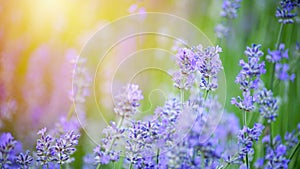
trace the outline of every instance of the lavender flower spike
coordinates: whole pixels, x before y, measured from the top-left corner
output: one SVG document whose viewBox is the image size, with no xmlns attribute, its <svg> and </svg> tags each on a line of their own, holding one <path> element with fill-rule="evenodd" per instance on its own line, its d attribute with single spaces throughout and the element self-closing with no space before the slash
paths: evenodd
<svg viewBox="0 0 300 169">
<path fill-rule="evenodd" d="M 70 157 L 76 150 L 76 148 L 75 148 L 78 144 L 78 140 L 80 136 L 80 135 L 75 133 L 74 131 L 71 131 L 62 136 L 58 139 L 56 139 L 55 144 L 52 149 L 52 156 L 53 154 L 52 160 L 57 162 L 59 164 L 71 163 L 74 160 Z"/>
<path fill-rule="evenodd" d="M 268 91 L 268 90 L 264 88 L 264 89 L 260 91 L 257 95 L 257 102 L 259 106 L 259 111 L 264 118 L 267 119 L 268 123 L 270 123 L 276 120 L 278 107 L 277 99 L 273 97 L 273 94 L 271 90 Z"/>
<path fill-rule="evenodd" d="M 222 10 L 220 14 L 221 16 L 229 19 L 233 19 L 237 17 L 237 11 L 240 7 L 240 4 L 241 0 L 224 0 L 223 3 Z"/>
<path fill-rule="evenodd" d="M 285 24 L 294 23 L 294 21 L 293 19 L 296 15 L 296 13 L 292 11 L 299 6 L 299 1 L 287 0 L 281 0 L 280 4 L 277 8 L 275 16 L 280 19 L 278 21 L 281 23 Z"/>
<path fill-rule="evenodd" d="M 41 166 L 46 165 L 50 162 L 52 161 L 52 153 L 51 155 L 52 149 L 52 145 L 53 139 L 51 135 L 46 135 L 47 130 L 48 129 L 44 128 L 40 130 L 39 130 L 37 134 L 41 136 L 37 141 L 36 150 L 37 162 L 40 162 Z"/>
<path fill-rule="evenodd" d="M 20 165 L 22 169 L 28 169 L 30 166 L 33 160 L 33 158 L 30 154 L 30 152 L 28 149 L 25 154 L 21 153 L 19 154 L 16 160 L 16 163 Z"/>
<path fill-rule="evenodd" d="M 130 117 L 136 113 L 138 107 L 140 106 L 139 101 L 143 99 L 142 91 L 140 89 L 139 91 L 139 86 L 134 84 L 129 84 L 123 89 L 124 91 L 115 97 L 115 106 L 114 110 L 116 114 L 122 117 Z"/>
<path fill-rule="evenodd" d="M 13 160 L 11 156 L 12 155 L 15 148 L 15 146 L 17 143 L 17 141 L 15 141 L 13 136 L 9 133 L 3 133 L 0 137 L 0 168 L 9 168 L 10 166 L 13 162 Z"/>
<path fill-rule="evenodd" d="M 219 53 L 222 52 L 222 48 L 218 46 L 214 47 L 209 47 L 205 48 L 201 45 L 198 45 L 198 46 L 194 48 L 194 51 L 197 56 L 198 59 L 196 65 L 197 63 L 197 69 L 199 73 L 200 71 L 201 79 L 200 88 L 206 90 L 215 90 L 218 86 L 217 78 L 217 74 L 223 69 L 222 63 L 220 59 Z"/>
</svg>

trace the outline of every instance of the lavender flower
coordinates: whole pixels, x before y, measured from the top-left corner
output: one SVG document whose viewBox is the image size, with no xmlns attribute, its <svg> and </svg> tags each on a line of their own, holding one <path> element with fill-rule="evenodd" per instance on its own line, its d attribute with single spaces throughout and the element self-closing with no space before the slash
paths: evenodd
<svg viewBox="0 0 300 169">
<path fill-rule="evenodd" d="M 214 47 L 209 47 L 205 48 L 201 45 L 199 45 L 193 49 L 198 59 L 197 64 L 196 62 L 197 69 L 200 73 L 201 77 L 200 88 L 208 91 L 209 90 L 215 90 L 218 86 L 217 79 L 217 75 L 223 68 L 222 63 L 219 56 L 219 53 L 222 52 L 222 48 L 218 46 Z"/>
<path fill-rule="evenodd" d="M 40 130 L 39 130 L 37 134 L 41 136 L 37 141 L 36 150 L 37 162 L 41 162 L 39 163 L 44 166 L 44 165 L 48 165 L 48 163 L 52 161 L 52 155 L 53 149 L 52 147 L 53 139 L 51 135 L 46 135 L 47 130 L 48 129 L 44 128 Z"/>
<path fill-rule="evenodd" d="M 286 146 L 280 144 L 274 148 L 276 149 L 274 150 L 270 147 L 267 148 L 265 159 L 266 159 L 265 162 L 266 160 L 265 168 L 270 169 L 278 169 L 280 168 L 287 169 L 288 167 L 289 160 L 285 157 L 286 155 L 286 150 L 287 150 Z"/>
<path fill-rule="evenodd" d="M 271 90 L 268 91 L 266 88 L 263 88 L 257 95 L 257 102 L 259 106 L 259 111 L 263 117 L 267 119 L 268 123 L 270 123 L 276 120 L 277 116 L 278 116 L 277 112 L 278 110 L 278 106 L 277 99 L 273 97 L 273 94 Z"/>
<path fill-rule="evenodd" d="M 113 148 L 116 148 L 117 144 L 117 143 L 123 136 L 123 134 L 125 130 L 122 128 L 118 128 L 115 122 L 111 122 L 109 126 L 103 130 L 104 135 L 105 133 L 105 138 L 102 139 L 102 144 L 98 146 L 94 149 L 95 159 L 96 163 L 104 164 L 108 164 L 111 161 L 116 161 L 120 158 L 119 157 L 120 152 L 118 151 L 113 150 Z"/>
<path fill-rule="evenodd" d="M 157 131 L 154 123 L 150 122 L 151 121 L 145 122 L 138 121 L 136 122 L 132 122 L 130 127 L 128 129 L 127 134 L 127 138 L 128 140 L 126 141 L 127 145 L 126 148 L 127 160 L 134 165 L 141 167 L 150 166 L 152 166 L 154 162 L 152 158 L 153 157 L 155 156 L 154 149 L 154 142 L 157 137 Z"/>
<path fill-rule="evenodd" d="M 177 53 L 176 56 L 176 62 L 180 69 L 180 71 L 176 72 L 173 74 L 174 86 L 180 89 L 188 89 L 193 85 L 195 77 L 194 73 L 196 68 L 195 68 L 197 60 L 197 59 L 194 52 L 192 50 L 185 48 L 179 48 Z"/>
<path fill-rule="evenodd" d="M 254 124 L 253 128 L 249 128 L 245 126 L 244 127 L 240 132 L 238 136 L 239 143 L 240 147 L 241 145 L 239 153 L 240 160 L 244 159 L 246 156 L 246 154 L 252 154 L 254 153 L 253 144 L 254 141 L 258 141 L 258 140 L 262 133 L 262 131 L 264 128 L 263 124 L 257 123 L 255 124 Z"/>
<path fill-rule="evenodd" d="M 292 11 L 299 6 L 299 2 L 290 0 L 281 0 L 280 4 L 281 5 L 277 7 L 276 14 L 275 16 L 280 19 L 278 21 L 281 23 L 285 24 L 294 23 L 294 21 L 293 19 L 296 15 L 297 14 Z"/>
<path fill-rule="evenodd" d="M 285 48 L 284 50 L 285 46 L 282 42 L 279 46 L 278 50 L 273 50 L 272 52 L 269 48 L 268 51 L 268 56 L 267 54 L 266 58 L 269 62 L 276 63 L 280 62 L 283 58 L 289 59 L 288 58 L 288 49 L 285 50 Z"/>
<path fill-rule="evenodd" d="M 14 160 L 14 150 L 17 143 L 17 142 L 11 134 L 12 133 L 2 133 L 0 137 L 0 168 L 8 168 L 13 164 Z"/>
<path fill-rule="evenodd" d="M 290 68 L 289 69 L 289 65 L 287 64 L 282 64 L 278 63 L 277 65 L 276 63 L 275 72 L 276 76 L 279 80 L 286 81 L 294 81 L 295 77 L 295 74 L 290 74 L 288 73 Z"/>
<path fill-rule="evenodd" d="M 279 48 L 280 49 L 271 51 L 272 50 L 268 49 L 268 53 L 269 53 L 266 57 L 266 58 L 269 62 L 276 63 L 275 71 L 276 77 L 280 80 L 285 81 L 289 81 L 289 80 L 293 81 L 295 78 L 295 74 L 289 74 L 289 65 L 287 64 L 282 64 L 281 62 L 284 58 L 287 59 L 288 59 L 288 49 L 284 50 L 285 46 L 283 43 L 279 45 Z"/>
<path fill-rule="evenodd" d="M 215 27 L 214 31 L 215 30 L 217 38 L 220 38 L 221 39 L 225 37 L 229 34 L 229 29 L 230 31 L 229 27 L 228 27 L 223 24 L 219 24 Z"/>
<path fill-rule="evenodd" d="M 288 149 L 292 149 L 298 142 L 299 141 L 298 138 L 299 134 L 297 134 L 295 130 L 291 132 L 286 132 L 285 137 L 284 135 L 285 145 L 286 145 Z"/>
<path fill-rule="evenodd" d="M 236 83 L 240 84 L 240 88 L 243 92 L 243 99 L 241 98 L 242 97 L 232 98 L 231 103 L 235 105 L 239 108 L 245 111 L 250 111 L 254 109 L 254 105 L 253 105 L 256 100 L 256 98 L 255 97 L 251 95 L 251 90 L 255 90 L 257 89 L 260 82 L 261 81 L 260 76 L 266 72 L 265 67 L 265 63 L 263 62 L 259 63 L 260 57 L 264 54 L 262 53 L 264 52 L 260 51 L 261 45 L 252 44 L 252 47 L 247 47 L 245 51 L 245 54 L 248 58 L 248 63 L 243 60 L 240 61 L 240 66 L 242 66 L 242 70 L 239 73 L 236 78 Z"/>
<path fill-rule="evenodd" d="M 139 101 L 143 99 L 142 91 L 140 89 L 139 91 L 139 86 L 134 84 L 128 84 L 124 89 L 124 91 L 115 97 L 115 106 L 114 110 L 116 114 L 124 118 L 125 117 L 130 117 L 136 113 L 138 107 L 140 106 Z"/>
<path fill-rule="evenodd" d="M 222 10 L 220 14 L 221 16 L 229 19 L 233 19 L 237 17 L 237 11 L 240 7 L 240 4 L 241 0 L 224 0 L 223 3 Z"/>
<path fill-rule="evenodd" d="M 80 136 L 80 135 L 75 133 L 74 131 L 71 131 L 67 133 L 59 138 L 55 140 L 55 144 L 54 144 L 51 152 L 52 156 L 52 161 L 54 161 L 61 165 L 61 164 L 70 163 L 74 160 L 70 157 L 76 150 L 76 148 L 75 148 L 78 144 L 78 140 Z"/>
<path fill-rule="evenodd" d="M 34 158 L 30 155 L 30 151 L 28 149 L 25 154 L 21 153 L 20 153 L 16 159 L 16 163 L 20 165 L 22 169 L 26 169 L 29 168 L 32 163 L 33 159 Z"/>
<path fill-rule="evenodd" d="M 254 106 L 255 101 L 256 101 L 254 97 L 250 95 L 250 92 L 249 91 L 245 91 L 244 93 L 243 91 L 243 99 L 239 96 L 236 97 L 238 98 L 232 98 L 230 103 L 234 105 L 240 109 L 248 112 L 252 111 L 255 107 Z"/>
</svg>

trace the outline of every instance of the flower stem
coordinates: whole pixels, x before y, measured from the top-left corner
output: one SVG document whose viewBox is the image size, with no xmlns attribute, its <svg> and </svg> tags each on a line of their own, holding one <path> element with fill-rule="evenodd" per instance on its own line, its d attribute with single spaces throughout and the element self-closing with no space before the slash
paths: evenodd
<svg viewBox="0 0 300 169">
<path fill-rule="evenodd" d="M 297 143 L 299 144 L 297 144 L 295 149 L 293 151 L 289 158 L 290 162 L 292 160 L 297 151 L 300 147 L 300 142 Z"/>
<path fill-rule="evenodd" d="M 131 161 L 129 168 L 129 169 L 133 169 L 132 168 L 133 165 Z"/>
<path fill-rule="evenodd" d="M 159 158 L 160 150 L 158 147 L 156 155 L 156 164 L 160 163 L 159 162 Z"/>
<path fill-rule="evenodd" d="M 247 113 L 248 112 L 244 111 L 243 122 L 245 124 L 243 125 L 247 127 Z M 245 163 L 247 167 L 247 169 L 249 169 L 249 162 L 248 153 L 246 153 L 246 158 Z M 246 133 L 245 134 L 246 136 Z"/>
</svg>

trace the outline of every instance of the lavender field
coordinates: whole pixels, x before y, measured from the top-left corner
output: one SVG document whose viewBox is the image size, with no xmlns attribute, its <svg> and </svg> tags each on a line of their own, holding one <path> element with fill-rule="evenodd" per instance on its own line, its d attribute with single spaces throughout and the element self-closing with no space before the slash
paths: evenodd
<svg viewBox="0 0 300 169">
<path fill-rule="evenodd" d="M 167 0 L 163 1 L 145 0 L 20 0 L 2 1 L 0 3 L 0 168 L 7 169 L 140 169 L 295 169 L 300 168 L 300 6 L 300 0 Z"/>
</svg>

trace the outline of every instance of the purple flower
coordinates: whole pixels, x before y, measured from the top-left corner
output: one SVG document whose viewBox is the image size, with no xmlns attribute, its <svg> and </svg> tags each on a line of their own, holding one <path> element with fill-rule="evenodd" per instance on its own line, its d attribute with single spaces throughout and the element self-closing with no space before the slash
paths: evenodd
<svg viewBox="0 0 300 169">
<path fill-rule="evenodd" d="M 285 48 L 284 50 L 285 46 L 283 43 L 279 45 L 279 49 L 277 50 L 273 50 L 272 52 L 269 48 L 268 51 L 268 56 L 267 54 L 266 58 L 269 62 L 276 63 L 280 62 L 283 58 L 289 59 L 288 58 L 288 49 L 285 50 Z"/>
<path fill-rule="evenodd" d="M 243 60 L 240 61 L 240 65 L 242 68 L 238 75 L 237 76 L 235 82 L 239 84 L 240 84 L 240 88 L 243 92 L 243 97 L 242 99 L 239 95 L 237 98 L 232 98 L 231 103 L 235 105 L 239 108 L 245 111 L 250 111 L 254 109 L 254 102 L 256 102 L 256 97 L 251 94 L 251 90 L 255 90 L 258 88 L 260 81 L 261 81 L 260 76 L 266 72 L 265 67 L 265 63 L 263 62 L 259 63 L 260 59 L 264 52 L 260 51 L 261 45 L 252 44 L 252 46 L 251 47 L 247 47 L 244 53 L 248 58 L 248 63 Z"/>
<path fill-rule="evenodd" d="M 183 74 L 179 71 L 172 73 L 172 78 L 174 82 L 174 86 L 180 89 L 184 89 L 187 90 L 194 84 L 195 80 L 195 74 Z"/>
<path fill-rule="evenodd" d="M 119 158 L 120 152 L 112 149 L 116 148 L 116 147 L 119 140 L 124 137 L 123 135 L 125 130 L 122 128 L 118 128 L 115 122 L 110 122 L 110 125 L 106 127 L 103 131 L 103 132 L 105 135 L 105 136 L 102 140 L 101 144 L 94 149 L 94 158 L 96 163 L 104 164 L 108 164 L 111 161 L 117 161 Z"/>
<path fill-rule="evenodd" d="M 46 135 L 47 130 L 48 129 L 44 128 L 40 130 L 39 130 L 37 134 L 41 136 L 40 137 L 37 141 L 36 150 L 37 162 L 40 162 L 42 166 L 43 165 L 47 165 L 50 162 L 52 161 L 52 153 L 53 149 L 52 147 L 53 139 L 51 135 Z"/>
<path fill-rule="evenodd" d="M 291 132 L 286 132 L 285 137 L 284 135 L 285 145 L 289 148 L 287 149 L 292 149 L 298 142 L 299 141 L 298 138 L 299 135 L 295 130 Z"/>
<path fill-rule="evenodd" d="M 280 4 L 281 5 L 277 7 L 276 14 L 275 16 L 280 19 L 278 21 L 281 23 L 286 24 L 293 23 L 294 21 L 293 19 L 296 15 L 297 14 L 292 11 L 298 6 L 299 6 L 299 2 L 290 0 L 281 0 Z"/>
<path fill-rule="evenodd" d="M 263 88 L 257 95 L 257 102 L 259 106 L 259 111 L 262 116 L 268 120 L 268 123 L 270 123 L 276 120 L 276 117 L 279 115 L 277 114 L 278 106 L 277 99 L 273 97 L 273 94 L 271 90 L 268 91 L 266 88 Z"/>
<path fill-rule="evenodd" d="M 238 98 L 232 98 L 231 100 L 231 104 L 235 105 L 237 107 L 242 110 L 249 112 L 253 110 L 254 108 L 255 98 L 249 94 L 251 93 L 249 92 L 243 92 L 243 99 L 239 96 L 236 97 Z"/>
<path fill-rule="evenodd" d="M 264 158 L 259 158 L 255 163 L 255 165 L 254 163 L 255 168 L 262 168 L 264 164 Z"/>
<path fill-rule="evenodd" d="M 244 127 L 240 132 L 238 136 L 238 142 L 240 146 L 239 154 L 240 160 L 244 159 L 247 153 L 248 154 L 252 154 L 254 153 L 253 144 L 254 141 L 258 141 L 258 140 L 262 133 L 262 131 L 264 128 L 264 127 L 262 124 L 258 123 L 255 124 L 254 124 L 253 128 L 249 128 L 245 126 Z"/>
<path fill-rule="evenodd" d="M 115 98 L 115 106 L 114 110 L 116 114 L 122 117 L 130 117 L 136 113 L 138 107 L 140 106 L 139 101 L 143 99 L 142 91 L 140 89 L 139 91 L 139 86 L 134 84 L 128 84 L 125 88 L 124 86 L 123 92 L 118 94 Z"/>
<path fill-rule="evenodd" d="M 220 14 L 221 16 L 229 19 L 233 19 L 237 17 L 237 11 L 240 7 L 240 4 L 241 0 L 225 0 L 223 1 L 222 10 Z"/>
<path fill-rule="evenodd" d="M 30 152 L 28 149 L 25 154 L 21 153 L 20 153 L 16 159 L 16 163 L 20 165 L 23 169 L 25 169 L 29 168 L 29 167 L 31 164 L 33 160 L 33 158 L 30 154 Z"/>
<path fill-rule="evenodd" d="M 291 74 L 287 73 L 289 72 L 289 65 L 287 64 L 282 64 L 278 63 L 277 65 L 276 63 L 275 72 L 276 76 L 279 80 L 286 81 L 294 81 L 295 77 L 295 74 Z"/>
<path fill-rule="evenodd" d="M 78 144 L 78 140 L 80 136 L 80 135 L 75 133 L 74 131 L 71 131 L 63 135 L 59 138 L 55 140 L 55 144 L 53 145 L 51 153 L 52 155 L 52 161 L 54 161 L 61 165 L 61 164 L 70 163 L 74 160 L 70 157 L 76 150 L 76 148 L 75 148 Z"/>
<path fill-rule="evenodd" d="M 228 28 L 230 27 L 228 27 L 223 24 L 218 24 L 215 28 L 215 30 L 217 38 L 221 38 L 219 39 L 226 37 L 228 34 L 230 29 Z"/>
<path fill-rule="evenodd" d="M 201 78 L 200 88 L 206 90 L 215 90 L 218 86 L 217 79 L 217 75 L 223 68 L 222 63 L 219 56 L 219 53 L 222 52 L 222 48 L 218 46 L 214 47 L 210 47 L 205 48 L 201 45 L 197 45 L 193 50 L 197 56 L 198 59 L 196 64 L 197 66 L 197 71 L 200 72 Z"/>
<path fill-rule="evenodd" d="M 179 48 L 177 53 L 176 56 L 176 62 L 180 69 L 180 70 L 174 73 L 173 76 L 174 86 L 181 89 L 188 89 L 193 85 L 195 78 L 195 74 L 194 76 L 195 70 L 195 68 L 197 60 L 195 53 L 190 49 L 184 48 Z"/>
<path fill-rule="evenodd" d="M 0 137 L 0 168 L 8 168 L 13 164 L 15 156 L 15 152 L 14 152 L 17 142 L 11 134 L 12 133 L 2 133 Z"/>
</svg>

